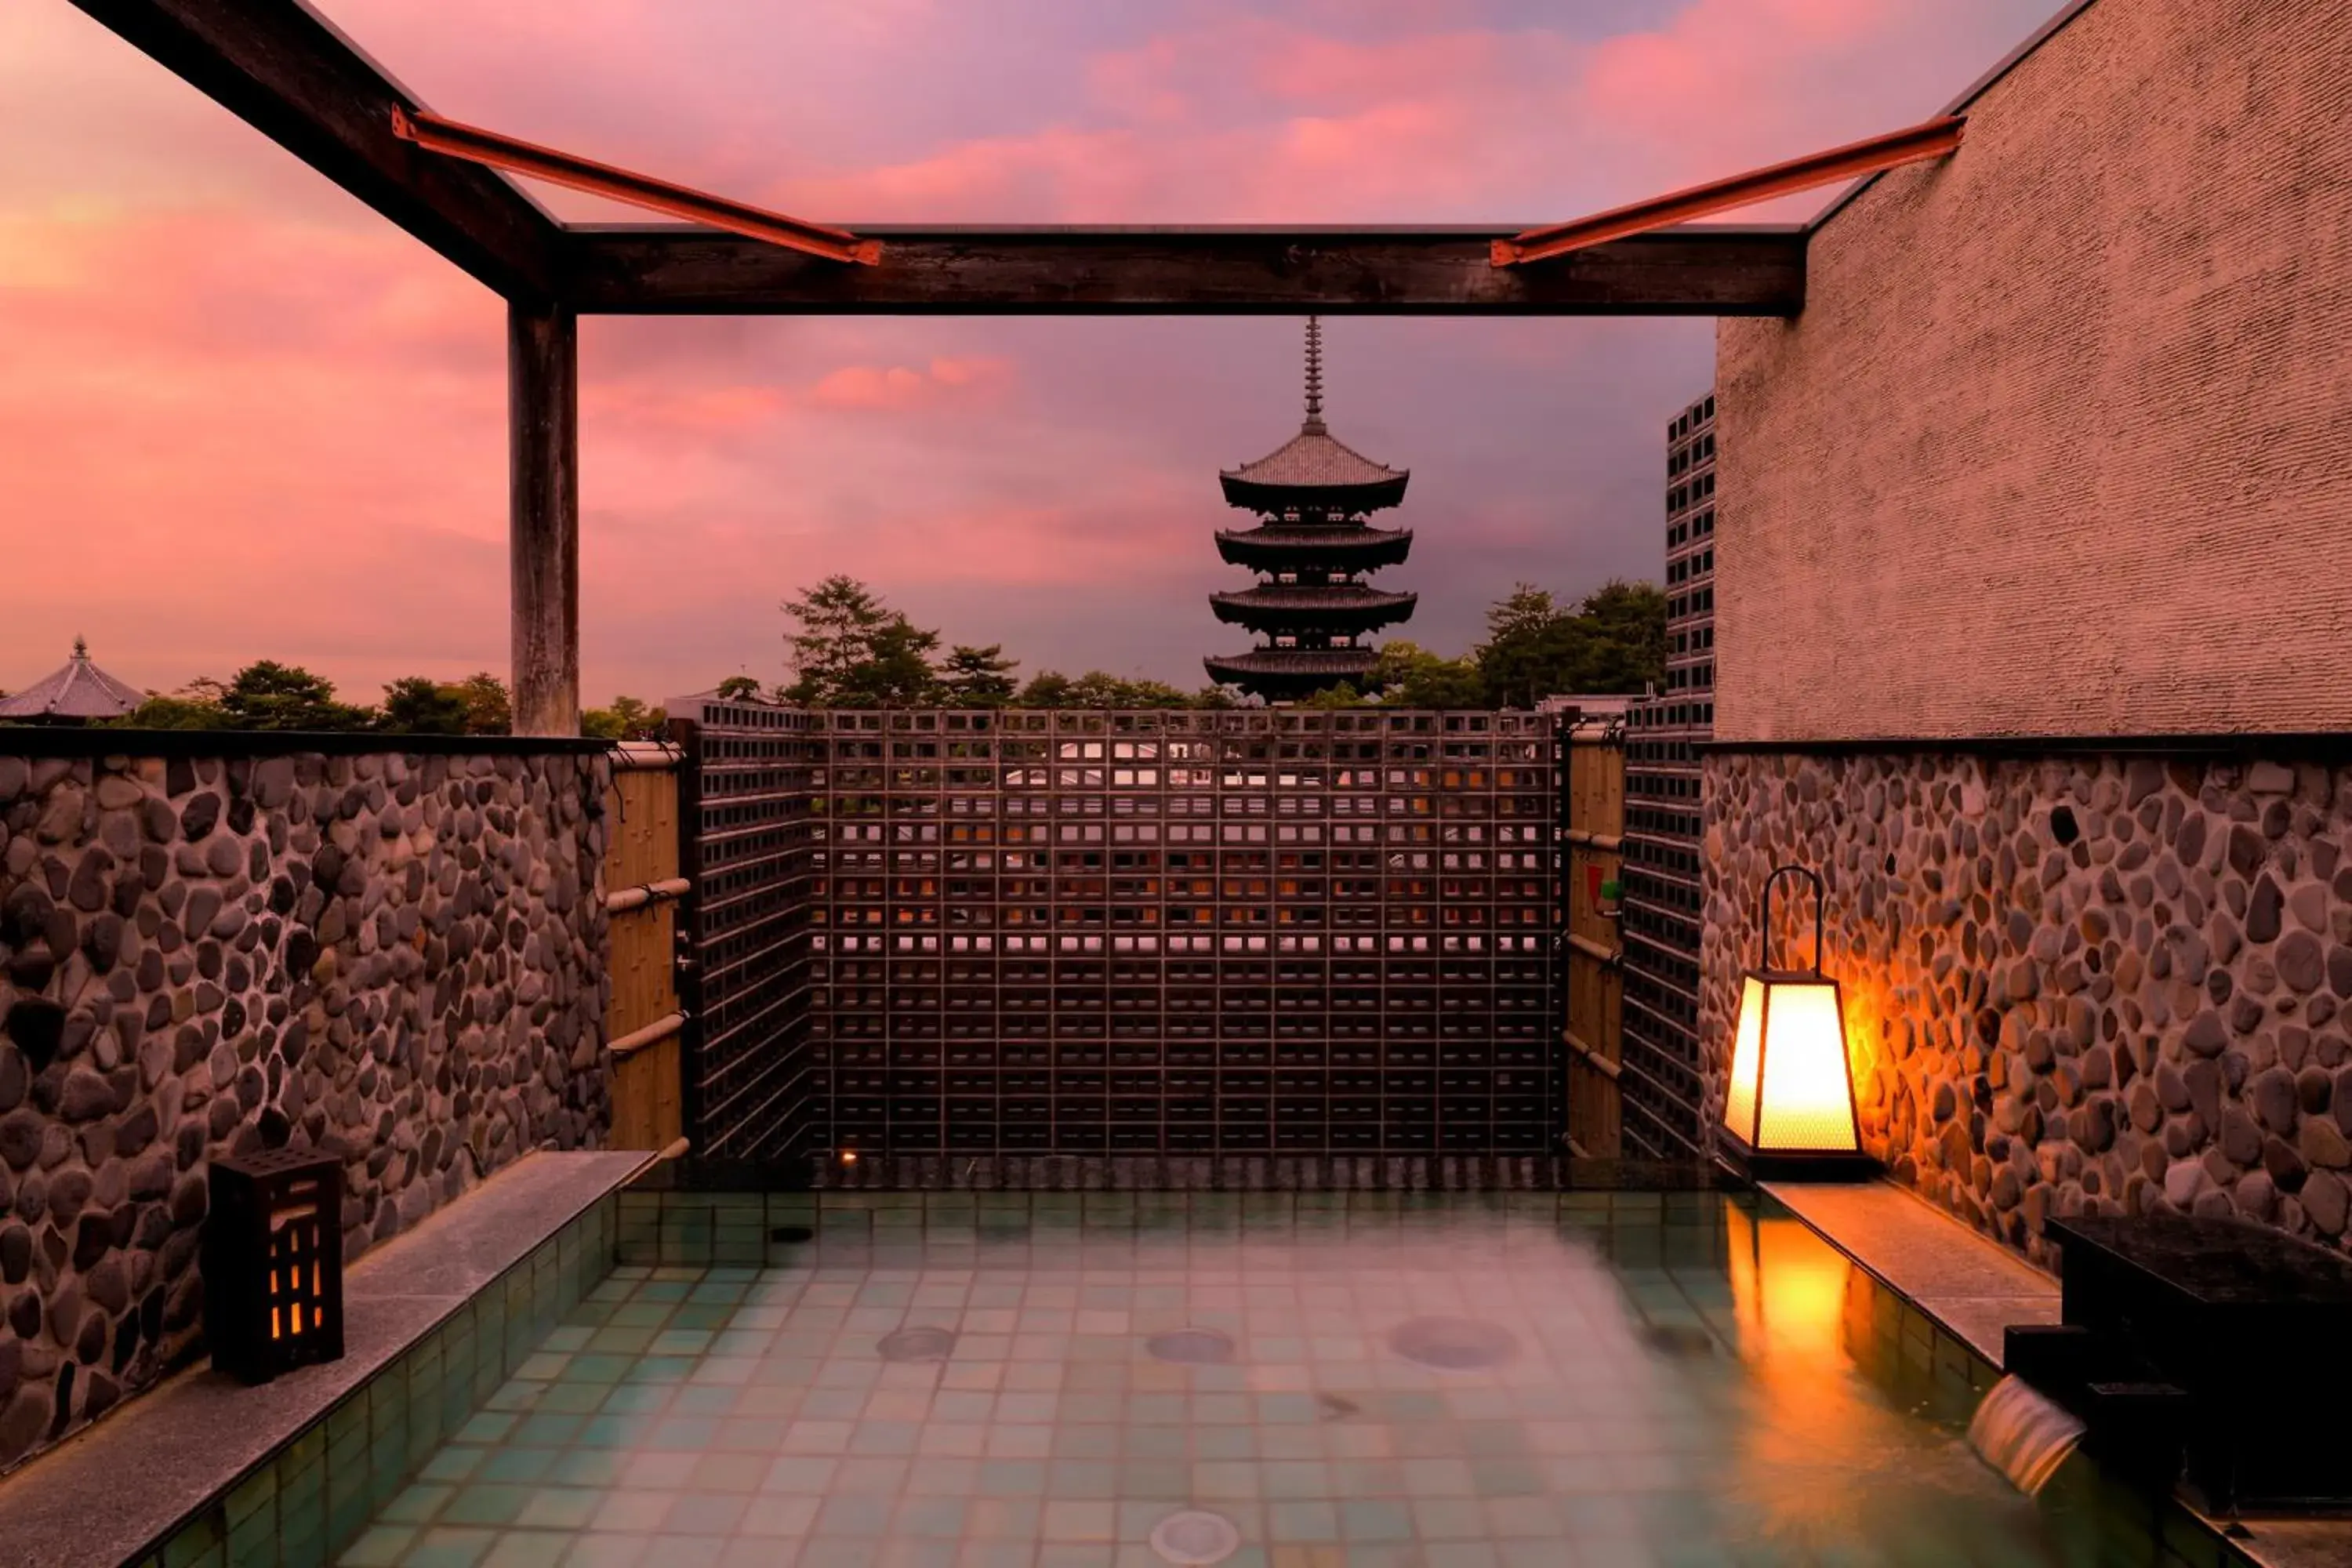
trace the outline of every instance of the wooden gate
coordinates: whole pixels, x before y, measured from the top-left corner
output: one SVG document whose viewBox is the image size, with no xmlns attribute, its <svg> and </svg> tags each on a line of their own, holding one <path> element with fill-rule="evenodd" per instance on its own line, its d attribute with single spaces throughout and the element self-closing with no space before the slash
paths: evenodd
<svg viewBox="0 0 2352 1568">
<path fill-rule="evenodd" d="M 1565 930 L 1563 935 L 1566 982 L 1567 1139 L 1572 1158 L 1615 1159 L 1621 1154 L 1619 1073 L 1622 950 L 1617 917 L 1624 791 L 1624 724 L 1613 714 L 1563 722 L 1559 747 Z"/>
<path fill-rule="evenodd" d="M 680 873 L 678 798 L 681 749 L 663 742 L 627 742 L 615 749 L 613 791 L 607 805 L 609 832 L 604 870 L 612 984 L 605 1027 L 614 1073 L 612 1147 L 683 1152 L 685 1142 L 679 1050 L 686 1016 L 676 988 L 677 921 L 679 901 L 691 885 Z"/>
</svg>

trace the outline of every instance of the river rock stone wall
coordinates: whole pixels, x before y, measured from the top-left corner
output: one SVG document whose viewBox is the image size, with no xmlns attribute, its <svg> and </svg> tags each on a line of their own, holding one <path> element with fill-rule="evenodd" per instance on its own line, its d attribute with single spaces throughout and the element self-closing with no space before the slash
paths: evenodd
<svg viewBox="0 0 2352 1568">
<path fill-rule="evenodd" d="M 345 1257 L 396 1234 L 533 1146 L 594 1147 L 609 1123 L 608 1072 L 603 1058 L 606 922 L 601 884 L 608 763 L 596 753 L 100 758 L 0 754 L 0 1467 L 54 1442 L 200 1350 L 203 1297 L 196 1262 L 210 1157 L 288 1145 L 340 1152 L 345 1161 Z"/>
<path fill-rule="evenodd" d="M 1740 969 L 1753 962 L 1758 891 L 1772 866 L 1795 861 L 1822 871 L 1829 884 L 1825 967 L 1842 982 L 1864 1140 L 1896 1176 L 1973 1225 L 2047 1263 L 2041 1226 L 2049 1215 L 2173 1210 L 2247 1216 L 2336 1246 L 2347 1244 L 2352 1160 L 2352 768 L 2340 761 L 2165 761 L 2116 755 L 2035 761 L 1970 755 L 1723 752 L 1706 759 L 1703 783 L 1705 933 L 1701 1000 L 1710 1127 L 1719 1112 Z M 1777 892 L 1775 924 L 1798 958 L 1811 946 L 1811 909 L 1790 879 Z"/>
</svg>

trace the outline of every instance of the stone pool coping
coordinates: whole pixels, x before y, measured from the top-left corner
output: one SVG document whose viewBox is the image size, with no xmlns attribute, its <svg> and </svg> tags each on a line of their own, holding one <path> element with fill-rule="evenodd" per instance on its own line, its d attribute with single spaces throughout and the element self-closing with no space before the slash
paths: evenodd
<svg viewBox="0 0 2352 1568">
<path fill-rule="evenodd" d="M 339 1362 L 299 1370 L 250 1388 L 203 1364 L 187 1370 L 0 1481 L 0 1568 L 113 1568 L 137 1558 L 231 1489 L 465 1307 L 468 1301 L 656 1159 L 646 1152 L 533 1152 L 353 1265 L 346 1276 L 346 1352 Z"/>
<path fill-rule="evenodd" d="M 1899 1184 L 1883 1180 L 1865 1184 L 1762 1183 L 1763 1190 L 1850 1258 L 1999 1369 L 2002 1364 L 2002 1329 L 2008 1324 L 2061 1322 L 2061 1283 Z M 2200 1521 L 2240 1553 L 2266 1568 L 2352 1568 L 2352 1520 L 2245 1521 L 2242 1534 L 2229 1534 L 2229 1525 L 2200 1515 Z"/>
</svg>

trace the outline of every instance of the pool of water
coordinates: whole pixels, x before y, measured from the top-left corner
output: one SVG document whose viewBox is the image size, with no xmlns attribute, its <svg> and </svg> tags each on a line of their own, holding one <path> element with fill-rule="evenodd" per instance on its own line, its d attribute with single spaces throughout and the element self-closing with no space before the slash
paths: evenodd
<svg viewBox="0 0 2352 1568">
<path fill-rule="evenodd" d="M 1784 1213 L 1715 1194 L 857 1195 L 740 1200 L 673 1193 L 651 1251 L 613 1273 L 425 1467 L 340 1561 L 379 1568 L 581 1564 L 609 1568 L 1067 1568 L 1226 1563 L 1237 1568 L 1576 1568 L 1653 1564 L 2202 1564 L 2219 1558 L 2077 1483 L 2025 1500 L 1974 1458 L 1963 1429 L 1990 1372 Z M 760 1226 L 750 1266 L 705 1263 L 730 1213 Z"/>
</svg>

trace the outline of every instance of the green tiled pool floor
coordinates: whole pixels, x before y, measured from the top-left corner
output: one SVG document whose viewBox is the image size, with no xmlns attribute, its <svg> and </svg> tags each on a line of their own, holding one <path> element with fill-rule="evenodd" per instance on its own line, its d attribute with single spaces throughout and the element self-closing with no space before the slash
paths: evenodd
<svg viewBox="0 0 2352 1568">
<path fill-rule="evenodd" d="M 887 1226 L 846 1198 L 768 1267 L 624 1267 L 590 1295 L 343 1554 L 353 1568 L 1125 1568 L 1167 1563 L 1149 1542 L 1160 1522 L 1184 1509 L 1223 1515 L 1239 1532 L 1234 1568 L 1591 1568 L 1623 1564 L 2053 1564 L 2172 1562 L 2140 1531 L 2035 1509 L 1977 1464 L 1956 1428 L 1984 1373 L 1800 1226 L 1713 1194 L 1520 1194 L 1416 1203 L 1177 1197 L 1150 1207 L 1050 1203 L 991 1217 L 947 1207 Z M 1150 1336 L 1186 1328 L 1231 1343 L 1226 1363 L 1157 1360 Z M 908 1327 L 950 1331 L 945 1360 L 887 1360 L 881 1342 Z"/>
</svg>

